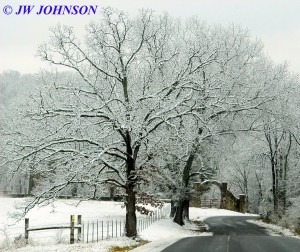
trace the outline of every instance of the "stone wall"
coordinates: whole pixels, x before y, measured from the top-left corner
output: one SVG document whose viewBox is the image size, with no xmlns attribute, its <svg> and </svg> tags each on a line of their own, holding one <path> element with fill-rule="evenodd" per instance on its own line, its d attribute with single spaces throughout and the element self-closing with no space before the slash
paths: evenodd
<svg viewBox="0 0 300 252">
<path fill-rule="evenodd" d="M 190 206 L 197 207 L 201 207 L 201 202 L 200 198 L 202 193 L 202 188 L 204 188 L 204 186 L 215 185 L 219 187 L 221 192 L 221 195 L 220 208 L 239 212 L 244 213 L 246 212 L 245 195 L 243 194 L 239 195 L 239 199 L 235 197 L 232 192 L 227 189 L 227 183 L 221 183 L 217 181 L 213 180 L 208 180 L 201 183 L 194 183 L 194 194 L 190 201 Z"/>
</svg>

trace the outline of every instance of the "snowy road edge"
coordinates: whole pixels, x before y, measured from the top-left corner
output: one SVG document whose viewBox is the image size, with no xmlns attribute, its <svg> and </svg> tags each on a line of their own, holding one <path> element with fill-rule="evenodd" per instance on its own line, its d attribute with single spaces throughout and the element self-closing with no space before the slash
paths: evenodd
<svg viewBox="0 0 300 252">
<path fill-rule="evenodd" d="M 175 237 L 177 238 L 172 237 L 172 238 L 165 239 L 157 241 L 154 241 L 142 246 L 137 248 L 131 251 L 134 252 L 159 252 L 161 251 L 167 247 L 180 240 L 181 239 L 185 238 L 183 237 Z"/>
</svg>

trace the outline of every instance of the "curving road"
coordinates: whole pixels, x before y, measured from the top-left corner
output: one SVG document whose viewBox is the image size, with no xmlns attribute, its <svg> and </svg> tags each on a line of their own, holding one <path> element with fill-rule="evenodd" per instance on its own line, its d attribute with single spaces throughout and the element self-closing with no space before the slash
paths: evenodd
<svg viewBox="0 0 300 252">
<path fill-rule="evenodd" d="M 205 222 L 209 227 L 208 231 L 213 232 L 213 236 L 205 236 L 185 238 L 180 240 L 163 250 L 163 252 L 300 252 L 300 239 L 277 236 L 269 236 L 262 227 L 246 222 L 249 219 L 257 219 L 254 217 L 245 216 L 237 217 L 225 216 L 227 217 L 214 217 L 206 219 Z"/>
</svg>

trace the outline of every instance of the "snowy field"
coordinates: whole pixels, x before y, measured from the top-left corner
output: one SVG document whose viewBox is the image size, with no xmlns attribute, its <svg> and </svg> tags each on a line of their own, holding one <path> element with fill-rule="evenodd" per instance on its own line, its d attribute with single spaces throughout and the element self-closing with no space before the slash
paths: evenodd
<svg viewBox="0 0 300 252">
<path fill-rule="evenodd" d="M 99 219 L 103 219 L 108 220 L 124 218 L 125 214 L 125 210 L 120 202 L 90 201 L 83 202 L 76 207 L 77 200 L 59 200 L 53 204 L 41 208 L 37 207 L 30 212 L 27 216 L 30 220 L 30 226 L 41 226 L 59 224 L 68 224 L 71 213 L 75 215 L 81 214 L 84 221 Z M 123 246 L 136 245 L 137 242 L 124 237 L 115 238 L 101 241 L 97 243 L 80 243 L 72 245 L 68 245 L 69 229 L 65 234 L 65 239 L 61 240 L 62 234 L 58 234 L 57 230 L 49 230 L 45 231 L 30 232 L 30 245 L 16 249 L 17 248 L 10 248 L 14 251 L 26 252 L 37 251 L 88 251 L 107 252 L 109 247 L 114 245 Z M 150 243 L 134 250 L 136 252 L 152 252 L 161 249 L 182 238 L 186 237 L 203 235 L 208 236 L 213 234 L 207 232 L 199 233 L 199 227 L 193 224 L 187 224 L 182 227 L 176 224 L 169 218 L 165 218 L 155 222 L 143 231 L 139 233 L 141 239 L 149 241 Z M 8 213 L 14 211 L 14 203 L 23 199 L 0 198 L 0 239 L 3 243 L 7 238 L 12 239 L 20 234 L 24 234 L 24 220 L 12 226 L 13 220 L 8 217 Z M 203 220 L 209 217 L 216 216 L 239 216 L 243 214 L 226 210 L 216 209 L 208 209 L 190 208 L 190 220 Z M 166 215 L 169 211 L 168 203 L 165 207 Z"/>
<path fill-rule="evenodd" d="M 48 226 L 63 225 L 69 225 L 70 221 L 70 215 L 82 215 L 82 219 L 85 223 L 99 220 L 100 223 L 103 219 L 104 223 L 114 220 L 124 223 L 125 219 L 125 211 L 124 204 L 120 202 L 100 201 L 83 201 L 77 206 L 78 201 L 74 200 L 66 200 L 60 199 L 53 204 L 43 207 L 37 207 L 30 211 L 26 216 L 29 220 L 29 226 L 32 227 Z M 0 198 L 0 245 L 8 241 L 13 241 L 17 237 L 21 235 L 24 237 L 24 228 L 25 226 L 24 219 L 17 223 L 10 216 L 10 214 L 16 211 L 14 205 L 23 201 L 25 199 L 7 198 Z M 49 230 L 29 232 L 29 239 L 31 244 L 38 245 L 64 243 L 69 243 L 69 229 L 62 230 Z M 116 244 L 122 244 L 131 243 L 124 238 L 115 239 Z M 112 242 L 106 241 L 102 243 L 110 244 Z M 139 214 L 137 214 L 138 218 L 144 218 Z M 169 211 L 166 209 L 168 205 L 166 205 L 164 210 Z M 88 245 L 92 247 L 94 245 Z"/>
<path fill-rule="evenodd" d="M 120 202 L 87 201 L 83 202 L 76 207 L 78 201 L 72 200 L 58 200 L 58 201 L 45 207 L 36 207 L 25 216 L 30 220 L 29 226 L 33 227 L 55 225 L 69 225 L 70 221 L 70 215 L 82 215 L 82 219 L 85 221 L 92 221 L 98 219 L 102 220 L 119 219 L 124 218 L 125 214 L 125 210 Z M 0 198 L 0 242 L 7 237 L 12 238 L 19 236 L 20 234 L 24 235 L 24 218 L 14 226 L 15 220 L 9 217 L 9 214 L 15 212 L 14 205 L 15 203 L 19 203 L 24 199 L 4 198 Z M 48 237 L 54 237 L 56 240 L 59 230 L 51 230 L 46 231 L 30 232 L 30 238 L 41 241 Z"/>
</svg>

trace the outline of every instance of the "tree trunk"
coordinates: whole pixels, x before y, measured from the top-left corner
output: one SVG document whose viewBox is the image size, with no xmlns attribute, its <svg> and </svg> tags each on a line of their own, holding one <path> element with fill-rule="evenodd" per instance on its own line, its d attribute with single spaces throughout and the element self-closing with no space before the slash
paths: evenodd
<svg viewBox="0 0 300 252">
<path fill-rule="evenodd" d="M 273 161 L 271 161 L 272 163 L 272 188 L 273 200 L 274 214 L 277 214 L 278 212 L 278 199 L 276 180 L 276 169 L 275 165 Z"/>
<path fill-rule="evenodd" d="M 258 207 L 259 207 L 263 199 L 262 185 L 261 182 L 260 178 L 259 178 L 257 173 L 255 171 L 256 178 L 258 185 L 258 195 L 259 193 Z"/>
<path fill-rule="evenodd" d="M 189 199 L 185 199 L 187 200 L 184 200 L 183 205 L 183 219 L 185 220 L 189 220 L 189 204 L 190 200 Z"/>
<path fill-rule="evenodd" d="M 193 144 L 191 152 L 188 158 L 184 168 L 183 173 L 182 181 L 184 185 L 185 190 L 184 195 L 185 193 L 184 198 L 190 197 L 190 195 L 187 195 L 187 190 L 189 186 L 190 177 L 190 173 L 194 159 L 199 147 L 199 137 L 202 133 L 202 128 L 199 128 L 198 131 L 199 136 L 197 136 Z M 184 225 L 183 218 L 183 213 L 185 214 L 184 218 L 189 219 L 189 200 L 185 199 L 184 201 L 183 199 L 178 201 L 178 204 L 176 212 L 174 219 L 174 223 L 175 222 L 180 225 Z"/>
<path fill-rule="evenodd" d="M 184 202 L 183 200 L 179 200 L 177 203 L 176 211 L 175 216 L 173 220 L 176 223 L 181 226 L 184 225 L 183 218 L 183 214 Z"/>
<path fill-rule="evenodd" d="M 174 218 L 176 211 L 176 202 L 173 200 L 171 200 L 171 206 L 170 217 L 173 218 Z"/>
<path fill-rule="evenodd" d="M 272 190 L 273 202 L 274 214 L 276 214 L 277 216 L 278 210 L 278 186 L 277 181 L 278 183 L 277 172 L 277 166 L 276 161 L 277 157 L 276 156 L 276 152 L 278 148 L 277 137 L 275 132 L 274 131 L 272 136 L 270 128 L 270 126 L 269 125 L 265 125 L 265 136 L 268 143 L 270 159 L 271 164 L 272 178 Z M 272 138 L 273 137 L 274 141 L 274 145 L 273 147 Z"/>
<path fill-rule="evenodd" d="M 245 168 L 243 172 L 244 186 L 244 191 L 246 202 L 245 200 L 246 207 L 247 209 L 249 205 L 248 198 L 248 177 L 246 173 Z"/>
<path fill-rule="evenodd" d="M 283 180 L 284 184 L 283 193 L 283 208 L 284 214 L 285 214 L 287 206 L 287 183 L 288 165 L 288 157 L 290 152 L 292 141 L 292 135 L 293 134 L 289 133 L 288 146 L 287 151 L 284 157 L 284 176 Z"/>
<path fill-rule="evenodd" d="M 136 203 L 135 182 L 135 160 L 133 157 L 133 151 L 131 145 L 131 137 L 129 132 L 127 130 L 126 135 L 126 149 L 127 153 L 126 166 L 126 177 L 127 175 L 126 190 L 127 195 L 126 198 L 126 225 L 125 223 L 126 235 L 128 237 L 136 237 L 137 235 L 136 222 Z"/>
<path fill-rule="evenodd" d="M 111 201 L 115 200 L 114 199 L 114 194 L 115 188 L 114 187 L 110 187 L 109 190 L 110 196 L 109 196 Z"/>
<path fill-rule="evenodd" d="M 34 177 L 32 173 L 31 172 L 30 170 L 29 174 L 29 178 L 28 191 L 28 195 L 31 195 L 34 187 L 35 186 L 34 183 Z"/>
<path fill-rule="evenodd" d="M 71 187 L 71 195 L 72 197 L 76 197 L 77 196 L 77 192 L 78 188 L 77 189 L 77 184 L 73 184 Z"/>
<path fill-rule="evenodd" d="M 126 232 L 126 236 L 129 237 L 135 237 L 137 236 L 136 223 L 136 214 L 135 210 L 136 206 L 136 198 L 134 190 L 134 186 L 133 184 L 129 184 L 127 187 L 126 192 L 127 190 L 126 205 L 126 228 L 125 226 Z"/>
</svg>

